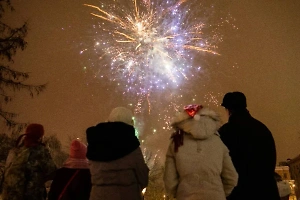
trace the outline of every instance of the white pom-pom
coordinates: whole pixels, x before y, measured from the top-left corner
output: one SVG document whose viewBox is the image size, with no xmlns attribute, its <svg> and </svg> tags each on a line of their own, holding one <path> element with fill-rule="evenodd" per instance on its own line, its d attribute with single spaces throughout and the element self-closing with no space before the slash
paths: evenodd
<svg viewBox="0 0 300 200">
<path fill-rule="evenodd" d="M 195 120 L 198 121 L 200 120 L 200 115 L 196 114 L 194 117 Z"/>
<path fill-rule="evenodd" d="M 188 114 L 185 112 L 179 112 L 177 113 L 176 113 L 175 117 L 172 119 L 171 124 L 179 123 L 189 118 Z"/>
</svg>

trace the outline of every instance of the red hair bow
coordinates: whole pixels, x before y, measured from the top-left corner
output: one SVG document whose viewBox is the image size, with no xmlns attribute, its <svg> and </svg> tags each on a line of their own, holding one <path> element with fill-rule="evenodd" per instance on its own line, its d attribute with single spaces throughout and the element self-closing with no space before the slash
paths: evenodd
<svg viewBox="0 0 300 200">
<path fill-rule="evenodd" d="M 191 104 L 193 105 L 188 105 L 184 106 L 184 109 L 190 117 L 194 117 L 199 110 L 203 108 L 203 106 L 201 105 Z"/>
</svg>

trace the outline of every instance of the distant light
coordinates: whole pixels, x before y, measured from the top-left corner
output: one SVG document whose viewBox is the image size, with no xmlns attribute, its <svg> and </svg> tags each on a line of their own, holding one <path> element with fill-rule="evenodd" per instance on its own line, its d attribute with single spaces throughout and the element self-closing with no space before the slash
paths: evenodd
<svg viewBox="0 0 300 200">
<path fill-rule="evenodd" d="M 146 191 L 146 189 L 145 187 L 142 191 L 143 196 L 144 195 Z"/>
</svg>

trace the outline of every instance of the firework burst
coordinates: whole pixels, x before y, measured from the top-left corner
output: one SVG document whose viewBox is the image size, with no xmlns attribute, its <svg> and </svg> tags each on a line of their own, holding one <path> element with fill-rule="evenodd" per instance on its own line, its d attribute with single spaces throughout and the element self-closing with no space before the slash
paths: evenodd
<svg viewBox="0 0 300 200">
<path fill-rule="evenodd" d="M 193 4 L 186 0 L 180 0 L 175 2 L 166 0 L 161 1 L 145 0 L 131 0 L 125 3 L 114 1 L 110 4 L 102 4 L 98 6 L 87 4 L 83 4 L 93 10 L 91 14 L 100 22 L 95 27 L 99 36 L 95 44 L 94 49 L 99 56 L 100 61 L 104 61 L 101 68 L 105 67 L 110 69 L 110 79 L 119 83 L 124 88 L 126 92 L 133 92 L 142 98 L 156 90 L 164 91 L 167 89 L 179 87 L 183 80 L 187 80 L 199 70 L 201 66 L 193 66 L 193 61 L 196 53 L 203 52 L 213 54 L 219 54 L 214 50 L 217 48 L 216 41 L 221 39 L 214 34 L 207 36 L 203 33 L 207 27 L 204 21 L 199 19 L 197 12 L 191 10 Z"/>
</svg>

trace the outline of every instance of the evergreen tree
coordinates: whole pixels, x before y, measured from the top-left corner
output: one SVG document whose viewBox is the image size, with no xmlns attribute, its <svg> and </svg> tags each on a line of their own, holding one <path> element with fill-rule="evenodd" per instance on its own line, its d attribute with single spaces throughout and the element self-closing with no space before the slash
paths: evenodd
<svg viewBox="0 0 300 200">
<path fill-rule="evenodd" d="M 19 50 L 23 50 L 27 47 L 27 43 L 24 39 L 27 34 L 28 26 L 25 21 L 20 27 L 12 27 L 4 22 L 3 15 L 4 17 L 5 12 L 10 12 L 14 11 L 12 6 L 10 0 L 0 0 L 0 123 L 4 122 L 7 126 L 18 132 L 22 130 L 27 124 L 15 121 L 16 113 L 10 112 L 3 109 L 3 105 L 13 100 L 11 94 L 18 91 L 25 90 L 33 97 L 38 94 L 44 90 L 46 85 L 38 85 L 26 84 L 26 81 L 29 77 L 29 73 L 16 70 L 11 67 L 13 63 L 13 58 Z"/>
</svg>

